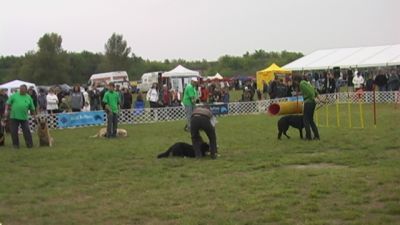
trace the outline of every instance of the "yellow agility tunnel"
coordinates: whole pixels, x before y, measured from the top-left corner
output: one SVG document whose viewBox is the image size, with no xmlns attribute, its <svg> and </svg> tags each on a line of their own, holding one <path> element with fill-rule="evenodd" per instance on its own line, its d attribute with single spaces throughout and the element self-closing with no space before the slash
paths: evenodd
<svg viewBox="0 0 400 225">
<path fill-rule="evenodd" d="M 283 102 L 275 103 L 271 104 L 268 108 L 268 113 L 272 115 L 278 115 L 295 114 L 299 114 L 303 112 L 303 102 L 301 101 L 291 101 L 289 102 Z"/>
</svg>

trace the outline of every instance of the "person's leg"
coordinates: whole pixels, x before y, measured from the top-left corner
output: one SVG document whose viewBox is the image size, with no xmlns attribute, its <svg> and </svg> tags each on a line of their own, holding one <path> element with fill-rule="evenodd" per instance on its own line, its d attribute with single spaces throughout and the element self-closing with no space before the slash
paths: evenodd
<svg viewBox="0 0 400 225">
<path fill-rule="evenodd" d="M 28 148 L 32 148 L 33 146 L 32 136 L 30 131 L 29 124 L 28 120 L 24 120 L 26 121 L 20 121 L 21 126 L 26 145 Z"/>
<path fill-rule="evenodd" d="M 215 129 L 212 125 L 209 119 L 202 117 L 204 118 L 202 122 L 203 126 L 203 128 L 209 140 L 211 158 L 215 159 L 216 158 L 217 150 L 217 143 Z"/>
<path fill-rule="evenodd" d="M 316 104 L 317 103 L 312 103 L 311 106 L 310 124 L 312 131 L 314 135 L 314 139 L 320 139 L 319 132 L 317 127 L 314 121 L 314 115 Z"/>
<path fill-rule="evenodd" d="M 113 133 L 112 132 L 113 137 L 116 137 L 117 133 L 118 121 L 118 115 L 117 113 L 113 113 L 113 117 L 112 122 L 113 122 L 112 127 L 112 131 Z"/>
<path fill-rule="evenodd" d="M 189 132 L 191 128 L 190 129 L 191 124 L 190 126 L 191 122 L 191 117 L 193 110 L 193 106 L 191 105 L 189 106 L 185 106 L 185 110 L 186 114 L 187 124 L 186 128 Z"/>
<path fill-rule="evenodd" d="M 112 136 L 112 131 L 113 119 L 113 115 L 111 112 L 107 114 L 107 132 L 106 137 L 109 138 Z"/>
<path fill-rule="evenodd" d="M 201 128 L 202 122 L 200 117 L 193 117 L 191 120 L 191 128 L 190 133 L 191 131 L 191 136 L 193 148 L 195 152 L 195 156 L 196 158 L 200 158 L 202 157 L 201 148 L 202 139 L 199 132 Z"/>
<path fill-rule="evenodd" d="M 304 103 L 303 118 L 304 126 L 306 133 L 306 138 L 307 140 L 311 140 L 311 131 L 310 127 L 311 117 L 310 119 L 311 113 L 311 108 L 312 108 L 310 104 L 313 104 L 311 103 L 306 102 Z"/>
<path fill-rule="evenodd" d="M 14 148 L 19 148 L 19 140 L 18 133 L 19 121 L 14 119 L 11 119 L 10 122 L 10 130 L 12 141 L 12 142 Z"/>
</svg>

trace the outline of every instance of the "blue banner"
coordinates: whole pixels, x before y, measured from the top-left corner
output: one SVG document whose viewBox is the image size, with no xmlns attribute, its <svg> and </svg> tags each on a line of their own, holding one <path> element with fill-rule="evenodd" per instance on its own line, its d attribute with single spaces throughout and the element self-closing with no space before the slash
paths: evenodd
<svg viewBox="0 0 400 225">
<path fill-rule="evenodd" d="M 95 111 L 91 112 L 86 112 L 66 113 L 61 113 L 57 114 L 58 126 L 60 128 L 65 128 L 79 126 L 96 125 L 100 125 L 104 124 L 104 112 L 102 111 Z"/>
<path fill-rule="evenodd" d="M 293 97 L 287 97 L 288 101 L 301 101 L 302 103 L 303 99 L 303 96 L 295 96 Z"/>
<path fill-rule="evenodd" d="M 218 116 L 216 115 L 221 115 L 228 114 L 228 104 L 224 103 L 218 104 L 219 103 L 210 105 L 210 109 L 213 114 L 213 115 Z"/>
</svg>

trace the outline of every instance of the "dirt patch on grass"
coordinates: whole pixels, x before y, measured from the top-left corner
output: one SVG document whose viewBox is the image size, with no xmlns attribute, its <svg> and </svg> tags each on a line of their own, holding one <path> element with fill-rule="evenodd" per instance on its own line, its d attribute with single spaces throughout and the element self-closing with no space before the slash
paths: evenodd
<svg viewBox="0 0 400 225">
<path fill-rule="evenodd" d="M 348 168 L 347 166 L 334 164 L 328 163 L 316 163 L 312 164 L 299 164 L 287 165 L 286 168 L 301 169 L 339 169 Z"/>
</svg>

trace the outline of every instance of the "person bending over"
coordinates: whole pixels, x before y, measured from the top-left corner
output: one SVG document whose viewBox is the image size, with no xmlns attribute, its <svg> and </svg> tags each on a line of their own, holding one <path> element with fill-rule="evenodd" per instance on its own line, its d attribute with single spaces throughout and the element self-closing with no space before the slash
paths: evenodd
<svg viewBox="0 0 400 225">
<path fill-rule="evenodd" d="M 215 126 L 215 119 L 212 114 L 212 113 L 209 109 L 201 107 L 196 107 L 193 111 L 190 122 L 190 127 L 192 143 L 195 153 L 195 158 L 200 158 L 203 156 L 201 150 L 201 145 L 203 142 L 200 133 L 201 130 L 205 132 L 209 140 L 210 151 L 210 155 L 212 159 L 216 159 L 217 150 Z"/>
</svg>

